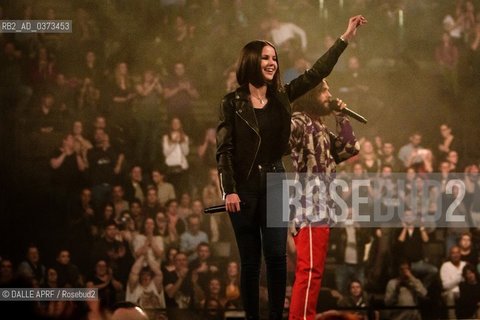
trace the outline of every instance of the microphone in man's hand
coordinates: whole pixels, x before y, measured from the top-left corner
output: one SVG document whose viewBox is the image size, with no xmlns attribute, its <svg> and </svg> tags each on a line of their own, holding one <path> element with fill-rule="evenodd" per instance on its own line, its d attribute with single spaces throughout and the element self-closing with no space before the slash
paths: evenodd
<svg viewBox="0 0 480 320">
<path fill-rule="evenodd" d="M 329 108 L 332 110 L 334 110 L 342 113 L 360 122 L 365 124 L 367 123 L 367 119 L 359 114 L 350 109 L 345 107 L 346 108 L 340 109 L 340 108 L 336 99 L 335 100 L 331 100 L 329 103 Z"/>
<path fill-rule="evenodd" d="M 205 208 L 204 211 L 205 214 L 210 214 L 222 212 L 227 212 L 226 205 L 224 204 L 220 204 L 222 205 L 218 205 Z M 243 208 L 246 206 L 245 202 L 240 202 L 240 207 Z"/>
</svg>

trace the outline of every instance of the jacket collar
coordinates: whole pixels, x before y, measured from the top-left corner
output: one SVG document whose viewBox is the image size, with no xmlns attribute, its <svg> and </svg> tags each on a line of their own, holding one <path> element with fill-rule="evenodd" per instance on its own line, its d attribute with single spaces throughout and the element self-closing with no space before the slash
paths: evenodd
<svg viewBox="0 0 480 320">
<path fill-rule="evenodd" d="M 235 103 L 235 112 L 259 135 L 259 129 L 257 120 L 254 111 L 253 106 L 250 101 L 249 97 L 250 93 L 249 94 L 248 84 L 240 87 L 235 91 L 235 95 L 234 99 Z"/>
</svg>

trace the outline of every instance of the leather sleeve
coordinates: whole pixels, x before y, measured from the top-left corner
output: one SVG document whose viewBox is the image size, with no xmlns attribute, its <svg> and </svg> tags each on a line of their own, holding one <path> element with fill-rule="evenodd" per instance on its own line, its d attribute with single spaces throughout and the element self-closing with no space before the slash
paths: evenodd
<svg viewBox="0 0 480 320">
<path fill-rule="evenodd" d="M 219 172 L 220 185 L 222 189 L 223 197 L 231 193 L 236 193 L 236 185 L 234 177 L 233 159 L 234 147 L 234 140 L 235 110 L 230 99 L 224 98 L 220 106 L 219 115 L 219 122 L 217 128 L 217 150 L 216 155 L 218 174 Z"/>
<path fill-rule="evenodd" d="M 320 83 L 322 79 L 326 78 L 330 74 L 341 55 L 347 46 L 347 44 L 338 38 L 335 43 L 315 62 L 311 69 L 306 70 L 303 74 L 293 80 L 288 84 L 285 87 L 286 92 L 291 102 L 301 96 Z"/>
</svg>

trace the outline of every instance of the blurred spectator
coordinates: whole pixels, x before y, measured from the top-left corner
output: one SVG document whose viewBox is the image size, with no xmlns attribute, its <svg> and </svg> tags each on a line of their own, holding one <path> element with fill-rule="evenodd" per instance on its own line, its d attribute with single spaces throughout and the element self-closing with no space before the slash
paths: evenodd
<svg viewBox="0 0 480 320">
<path fill-rule="evenodd" d="M 139 230 L 142 224 L 137 228 L 135 220 L 133 219 L 130 210 L 124 210 L 117 220 L 118 225 L 119 229 L 119 239 L 122 239 L 128 243 L 132 252 L 134 251 L 132 247 L 133 245 L 133 239 L 139 234 Z"/>
<path fill-rule="evenodd" d="M 162 238 L 163 239 L 164 247 L 170 247 L 174 245 L 178 245 L 179 241 L 179 239 L 177 235 L 177 233 L 171 233 L 169 229 L 169 223 L 168 218 L 164 212 L 160 211 L 156 214 L 155 218 L 155 222 L 158 233 Z"/>
<path fill-rule="evenodd" d="M 165 206 L 167 201 L 176 198 L 174 187 L 171 183 L 165 181 L 165 176 L 162 170 L 158 169 L 152 169 L 152 175 L 151 173 L 153 183 L 157 190 L 157 195 L 158 201 L 161 206 Z"/>
<path fill-rule="evenodd" d="M 124 191 L 123 187 L 119 184 L 114 184 L 112 188 L 112 195 L 111 200 L 114 206 L 115 217 L 114 218 L 117 222 L 120 218 L 122 213 L 129 210 L 129 202 L 124 199 L 125 192 Z"/>
<path fill-rule="evenodd" d="M 187 133 L 196 137 L 198 133 L 193 115 L 193 109 L 194 107 L 193 102 L 199 98 L 200 96 L 194 84 L 187 74 L 184 62 L 176 62 L 173 66 L 173 75 L 165 81 L 164 91 L 164 95 L 166 106 L 167 116 L 169 121 L 177 117 L 182 123 L 188 123 L 189 125 Z"/>
<path fill-rule="evenodd" d="M 180 197 L 180 201 L 177 210 L 179 216 L 182 220 L 186 220 L 188 216 L 192 213 L 191 202 L 191 197 L 189 193 L 182 193 Z"/>
<path fill-rule="evenodd" d="M 72 134 L 66 134 L 63 138 L 61 147 L 54 151 L 50 159 L 51 177 L 51 186 L 53 206 L 53 219 L 54 225 L 66 225 L 74 202 L 77 197 L 79 191 L 83 184 L 83 171 L 85 171 L 87 164 L 81 154 L 76 152 L 74 148 L 74 139 Z"/>
<path fill-rule="evenodd" d="M 311 68 L 311 66 L 310 62 L 306 60 L 302 55 L 294 60 L 293 65 L 292 67 L 286 69 L 283 75 L 283 82 L 288 83 L 292 80 L 296 78 L 305 72 L 306 70 Z M 329 47 L 327 49 L 331 47 L 329 45 Z"/>
<path fill-rule="evenodd" d="M 54 58 L 49 54 L 48 50 L 44 47 L 40 47 L 37 51 L 35 56 L 30 62 L 30 69 L 29 73 L 30 77 L 30 82 L 35 92 L 43 92 L 49 89 L 54 82 L 57 73 L 56 62 Z"/>
<path fill-rule="evenodd" d="M 140 307 L 133 303 L 125 302 L 119 302 L 114 305 L 113 310 L 111 317 L 111 320 L 151 320 L 156 318 L 149 317 L 147 313 Z M 159 318 L 161 320 L 164 318 Z"/>
<path fill-rule="evenodd" d="M 137 257 L 137 258 L 131 269 L 126 292 L 126 300 L 134 303 L 147 310 L 147 314 L 153 315 L 155 313 L 155 309 L 163 309 L 166 307 L 163 286 L 163 278 L 159 263 L 152 260 L 144 254 Z"/>
<path fill-rule="evenodd" d="M 363 167 L 367 173 L 376 173 L 380 172 L 381 161 L 378 157 L 377 153 L 375 151 L 373 144 L 370 140 L 365 140 L 361 143 L 361 147 L 359 155 L 359 160 Z"/>
<path fill-rule="evenodd" d="M 103 68 L 100 62 L 97 58 L 97 54 L 92 50 L 87 50 L 84 57 L 83 63 L 78 73 L 81 78 L 81 83 L 86 84 L 88 79 L 89 84 L 94 84 L 98 85 L 103 83 Z"/>
<path fill-rule="evenodd" d="M 87 278 L 86 284 L 86 288 L 98 288 L 98 295 L 100 302 L 101 308 L 111 309 L 116 302 L 123 289 L 123 286 L 121 282 L 117 280 L 113 273 L 112 269 L 105 259 L 97 259 L 94 264 L 94 271 L 92 275 Z"/>
<path fill-rule="evenodd" d="M 125 158 L 124 154 L 115 150 L 111 145 L 109 135 L 103 131 L 98 131 L 97 133 L 98 145 L 88 151 L 87 154 L 90 182 L 92 186 L 92 192 L 93 200 L 96 206 L 100 206 L 110 198 L 112 187 L 121 172 Z"/>
<path fill-rule="evenodd" d="M 480 19 L 478 19 L 478 12 L 477 14 L 477 22 L 475 26 L 475 31 L 470 44 L 470 52 L 471 56 L 470 57 L 470 61 L 471 73 L 473 82 L 478 84 L 479 81 L 478 76 L 480 73 Z"/>
<path fill-rule="evenodd" d="M 14 42 L 7 41 L 2 47 L 2 51 L 0 54 L 0 95 L 4 101 L 5 105 L 12 109 L 16 107 L 21 111 L 20 114 L 26 111 L 25 109 L 32 94 L 32 88 L 29 87 L 25 78 L 24 67 L 24 57 L 22 51 L 18 50 Z"/>
<path fill-rule="evenodd" d="M 132 108 L 132 101 L 136 95 L 132 86 L 129 74 L 128 66 L 126 62 L 121 62 L 116 65 L 114 72 L 114 78 L 107 92 L 108 107 L 107 114 L 113 126 L 118 128 L 118 130 L 122 131 L 125 139 L 123 147 L 133 148 L 134 143 L 132 142 L 133 134 L 132 130 L 134 126 Z"/>
<path fill-rule="evenodd" d="M 40 254 L 38 246 L 34 244 L 30 244 L 27 248 L 25 260 L 21 262 L 18 266 L 17 270 L 17 274 L 26 278 L 37 281 L 38 285 L 43 285 L 45 281 L 45 273 L 46 269 L 44 265 L 40 259 Z"/>
<path fill-rule="evenodd" d="M 270 20 L 270 33 L 273 44 L 277 46 L 278 50 L 281 52 L 294 52 L 300 50 L 304 53 L 307 49 L 307 36 L 305 31 L 300 27 L 294 23 L 281 21 L 278 17 L 272 16 Z"/>
<path fill-rule="evenodd" d="M 105 259 L 112 270 L 113 274 L 122 284 L 126 284 L 130 268 L 133 262 L 133 256 L 129 248 L 129 244 L 123 240 L 118 240 L 119 232 L 117 225 L 113 220 L 107 222 L 104 228 L 104 233 L 102 237 L 95 242 L 91 252 L 92 261 L 98 261 L 101 259 Z"/>
<path fill-rule="evenodd" d="M 190 271 L 195 274 L 197 278 L 197 282 L 203 292 L 207 292 L 209 279 L 213 276 L 218 275 L 220 270 L 218 264 L 212 256 L 210 247 L 207 242 L 201 242 L 196 246 L 195 251 L 195 258 L 189 262 L 189 267 Z"/>
<path fill-rule="evenodd" d="M 92 122 L 96 115 L 105 110 L 101 110 L 100 102 L 101 94 L 97 84 L 89 78 L 85 78 L 81 83 L 78 97 L 77 106 L 77 115 L 83 120 L 87 122 Z"/>
<path fill-rule="evenodd" d="M 160 264 L 163 259 L 164 249 L 164 245 L 163 238 L 158 234 L 154 219 L 147 217 L 143 224 L 140 228 L 140 232 L 134 236 L 133 241 L 133 247 L 134 255 L 137 259 L 144 255 L 146 262 L 150 263 L 149 261 Z"/>
<path fill-rule="evenodd" d="M 454 150 L 450 150 L 447 154 L 446 160 L 449 162 L 450 166 L 450 172 L 457 173 L 455 172 L 460 172 L 459 157 L 458 152 Z"/>
<path fill-rule="evenodd" d="M 91 15 L 85 8 L 80 7 L 76 9 L 76 14 L 74 22 L 76 26 L 74 30 L 75 39 L 77 40 L 76 44 L 78 52 L 84 52 L 86 48 L 90 48 L 95 47 L 100 44 L 100 31 L 96 21 Z"/>
<path fill-rule="evenodd" d="M 169 233 L 177 239 L 179 239 L 181 234 L 185 233 L 186 227 L 185 222 L 178 215 L 177 209 L 178 207 L 178 203 L 176 199 L 174 199 L 167 201 L 165 205 L 166 211 L 166 215 L 168 219 L 168 223 Z"/>
<path fill-rule="evenodd" d="M 72 129 L 72 133 L 74 141 L 74 149 L 76 153 L 80 155 L 86 165 L 88 164 L 87 153 L 93 146 L 91 142 L 86 138 L 84 137 L 83 122 L 79 120 L 77 120 L 73 122 Z"/>
<path fill-rule="evenodd" d="M 204 214 L 204 207 L 201 200 L 195 199 L 192 203 L 192 215 L 197 216 L 200 220 L 201 227 L 200 229 L 206 233 L 211 244 L 212 243 L 219 241 L 219 233 L 220 233 L 218 221 L 217 216 L 208 215 Z"/>
<path fill-rule="evenodd" d="M 0 286 L 4 287 L 8 287 L 13 279 L 14 279 L 13 265 L 12 261 L 8 258 L 2 257 L 0 260 Z"/>
<path fill-rule="evenodd" d="M 456 315 L 458 319 L 478 319 L 480 316 L 480 278 L 478 272 L 474 266 L 475 265 L 468 264 L 463 267 L 462 274 L 464 281 L 460 283 L 459 288 L 459 297 L 456 303 Z"/>
<path fill-rule="evenodd" d="M 396 253 L 395 258 L 399 261 L 406 261 L 410 264 L 410 268 L 413 274 L 423 282 L 424 286 L 428 289 L 430 287 L 438 273 L 438 269 L 433 265 L 427 262 L 424 252 L 424 244 L 428 243 L 430 239 L 429 235 L 421 219 L 412 211 L 406 208 L 401 216 L 403 228 L 397 231 L 396 234 L 394 249 Z"/>
<path fill-rule="evenodd" d="M 443 32 L 441 42 L 435 49 L 435 58 L 436 62 L 440 68 L 443 76 L 444 83 L 444 88 L 448 93 L 452 93 L 454 96 L 458 96 L 458 73 L 459 51 L 457 46 L 453 42 L 452 38 L 448 32 Z"/>
<path fill-rule="evenodd" d="M 215 128 L 207 128 L 205 132 L 205 137 L 203 143 L 198 147 L 197 152 L 203 169 L 205 168 L 216 167 L 216 132 Z"/>
<path fill-rule="evenodd" d="M 90 268 L 90 255 L 94 240 L 99 233 L 97 225 L 95 224 L 97 219 L 92 204 L 92 194 L 90 188 L 84 188 L 80 193 L 79 197 L 80 199 L 79 203 L 73 210 L 74 213 L 70 219 L 71 223 L 68 233 L 67 243 L 71 253 L 73 262 L 78 266 L 82 273 Z"/>
<path fill-rule="evenodd" d="M 212 320 L 220 320 L 225 319 L 224 316 L 224 307 L 221 301 L 215 298 L 209 297 L 208 297 L 203 301 L 202 305 L 203 305 L 202 313 L 205 319 Z M 211 285 L 214 286 L 211 291 L 216 292 L 216 285 Z M 215 283 L 215 278 L 211 280 Z M 215 295 L 217 294 L 212 294 Z"/>
<path fill-rule="evenodd" d="M 58 112 L 54 109 L 55 99 L 52 93 L 46 93 L 41 96 L 40 103 L 39 107 L 35 108 L 30 115 L 32 120 L 31 129 L 33 133 L 47 134 L 56 132 L 61 130 L 60 129 Z"/>
<path fill-rule="evenodd" d="M 112 221 L 116 223 L 115 218 L 116 214 L 115 213 L 115 209 L 113 203 L 110 201 L 106 201 L 101 208 L 100 215 L 97 222 L 98 225 L 101 229 L 99 234 L 102 236 L 104 235 L 104 230 L 107 225 L 108 224 L 112 222 Z"/>
<path fill-rule="evenodd" d="M 438 202 L 437 202 L 439 195 L 439 191 L 436 187 L 429 185 L 429 181 L 424 177 L 418 174 L 415 179 L 411 190 L 407 190 L 405 197 L 405 206 L 407 210 L 411 210 L 418 219 L 424 223 L 428 222 L 427 228 L 431 231 L 435 226 L 436 221 L 432 221 L 431 217 L 436 213 L 438 208 L 437 206 Z"/>
<path fill-rule="evenodd" d="M 142 211 L 146 218 L 155 218 L 155 217 L 157 213 L 158 212 L 162 210 L 162 208 L 158 202 L 157 191 L 154 187 L 150 186 L 147 188 L 146 197 L 143 206 Z"/>
<path fill-rule="evenodd" d="M 415 132 L 410 135 L 409 139 L 409 143 L 401 147 L 398 154 L 398 158 L 403 162 L 404 167 L 408 167 L 412 164 L 421 162 L 424 160 L 420 156 L 417 151 L 422 148 L 420 146 L 422 140 L 422 136 L 419 132 Z"/>
<path fill-rule="evenodd" d="M 208 180 L 207 184 L 203 187 L 202 194 L 202 200 L 205 207 L 209 207 L 221 204 L 223 201 L 223 197 L 218 176 L 218 171 L 215 167 L 211 167 L 208 171 Z"/>
<path fill-rule="evenodd" d="M 458 240 L 458 244 L 457 244 L 460 250 L 461 260 L 466 262 L 468 264 L 475 266 L 479 263 L 478 249 L 472 240 L 472 234 L 469 232 L 463 232 Z"/>
<path fill-rule="evenodd" d="M 234 306 L 238 309 L 240 309 L 242 304 L 240 294 L 240 278 L 239 263 L 236 261 L 229 261 L 227 265 L 227 269 L 226 274 L 224 279 L 225 287 L 225 296 L 229 304 Z"/>
<path fill-rule="evenodd" d="M 125 199 L 131 203 L 134 199 L 137 199 L 144 203 L 146 196 L 146 186 L 143 180 L 142 167 L 136 164 L 130 167 L 129 178 L 126 182 L 124 187 L 125 191 Z M 142 213 L 146 216 L 145 212 Z"/>
<path fill-rule="evenodd" d="M 55 78 L 55 81 L 52 86 L 51 90 L 54 95 L 57 109 L 60 113 L 62 121 L 62 123 L 67 123 L 73 115 L 75 102 L 74 95 L 74 87 L 69 79 L 66 79 L 65 74 L 61 73 L 58 73 Z"/>
<path fill-rule="evenodd" d="M 461 261 L 461 257 L 460 248 L 457 246 L 450 247 L 449 260 L 445 262 L 441 265 L 440 272 L 440 277 L 442 284 L 443 288 L 442 297 L 444 302 L 448 309 L 448 319 L 455 319 L 455 309 L 456 301 L 459 296 L 459 284 L 464 280 L 462 274 L 463 269 L 467 263 L 465 261 Z"/>
<path fill-rule="evenodd" d="M 344 293 L 348 291 L 347 284 L 353 279 L 359 279 L 363 284 L 365 279 L 364 272 L 364 265 L 365 247 L 371 240 L 369 231 L 361 228 L 352 221 L 351 218 L 345 222 L 341 224 L 337 227 L 332 229 L 332 241 L 335 245 L 335 259 L 337 266 L 335 273 L 336 285 L 339 292 Z"/>
<path fill-rule="evenodd" d="M 192 261 L 197 258 L 197 246 L 202 243 L 208 243 L 208 237 L 206 233 L 200 229 L 200 220 L 198 216 L 192 215 L 187 218 L 188 223 L 188 227 L 186 231 L 180 235 L 180 250 L 188 255 L 188 261 Z"/>
<path fill-rule="evenodd" d="M 185 132 L 180 118 L 174 117 L 171 121 L 171 125 L 168 133 L 164 135 L 162 141 L 163 153 L 165 157 L 165 163 L 167 167 L 168 180 L 171 182 L 174 187 L 177 194 L 181 194 L 184 192 L 188 191 L 188 172 L 189 164 L 187 158 L 189 151 L 189 137 Z"/>
<path fill-rule="evenodd" d="M 169 246 L 165 253 L 164 260 L 161 265 L 161 270 L 164 276 L 164 277 L 168 274 L 174 272 L 175 272 L 175 263 L 174 259 L 178 251 L 177 247 L 173 246 Z"/>
<path fill-rule="evenodd" d="M 188 263 L 186 254 L 182 252 L 178 252 L 174 258 L 175 271 L 164 274 L 164 287 L 166 295 L 165 298 L 168 312 L 175 312 L 175 309 L 187 309 L 190 304 L 193 291 L 191 282 L 191 278 L 188 278 L 189 272 Z"/>
<path fill-rule="evenodd" d="M 134 200 L 130 202 L 130 208 L 131 218 L 134 220 L 135 224 L 135 228 L 138 230 L 143 223 L 143 221 L 145 218 L 145 216 L 142 210 L 142 205 L 140 201 L 141 200 L 135 199 Z"/>
<path fill-rule="evenodd" d="M 224 308 L 226 304 L 227 300 L 224 294 L 224 290 L 222 282 L 220 278 L 216 276 L 213 276 L 209 278 L 207 286 L 206 291 L 204 291 L 202 296 L 197 296 L 196 300 L 197 305 L 202 309 L 207 309 L 207 303 L 212 299 L 214 299 L 220 304 L 215 307 L 210 312 L 214 311 L 221 312 Z"/>
<path fill-rule="evenodd" d="M 392 168 L 392 172 L 395 173 L 399 173 L 403 171 L 403 166 L 400 162 L 395 156 L 395 148 L 392 142 L 384 142 L 382 148 L 381 164 L 384 165 L 388 165 Z"/>
<path fill-rule="evenodd" d="M 399 273 L 398 277 L 392 279 L 388 282 L 384 298 L 386 306 L 408 306 L 412 307 L 419 306 L 420 299 L 425 298 L 427 294 L 427 290 L 419 279 L 415 278 L 411 271 L 410 264 L 407 262 L 402 262 L 399 266 Z M 414 310 L 405 310 L 391 311 L 389 319 L 421 319 L 421 316 L 418 310 L 412 309 Z"/>
<path fill-rule="evenodd" d="M 162 129 L 162 125 L 159 125 L 160 117 L 161 99 L 163 92 L 163 88 L 160 82 L 159 77 L 153 70 L 147 69 L 143 74 L 142 82 L 136 85 L 136 91 L 138 95 L 135 101 L 135 115 L 137 123 L 138 133 L 136 140 L 136 160 L 142 163 L 152 164 L 156 158 L 158 147 L 157 139 Z"/>
<path fill-rule="evenodd" d="M 344 308 L 353 308 L 351 309 L 360 308 L 364 309 L 354 312 L 362 319 L 369 319 L 368 310 L 365 309 L 371 306 L 371 299 L 369 295 L 363 290 L 363 286 L 361 281 L 354 279 L 349 282 L 348 289 L 348 293 L 344 296 L 338 301 L 338 306 Z M 375 316 L 371 319 L 379 319 L 379 315 L 378 312 L 375 312 Z"/>
<path fill-rule="evenodd" d="M 448 153 L 452 150 L 459 151 L 458 139 L 452 134 L 452 128 L 447 124 L 444 123 L 440 125 L 440 132 L 442 139 L 441 143 L 438 146 L 438 150 L 439 154 L 438 159 L 441 160 L 446 160 Z"/>
<path fill-rule="evenodd" d="M 46 270 L 46 274 L 45 276 L 46 280 L 43 286 L 41 287 L 48 288 L 60 288 L 64 286 L 59 285 L 58 278 L 58 274 L 57 270 L 53 267 L 47 267 Z"/>
<path fill-rule="evenodd" d="M 70 251 L 67 249 L 60 249 L 57 254 L 55 262 L 53 266 L 57 272 L 58 278 L 58 283 L 59 287 L 78 288 L 83 287 L 84 280 L 81 276 L 80 270 L 76 265 L 71 262 L 70 255 Z"/>
</svg>

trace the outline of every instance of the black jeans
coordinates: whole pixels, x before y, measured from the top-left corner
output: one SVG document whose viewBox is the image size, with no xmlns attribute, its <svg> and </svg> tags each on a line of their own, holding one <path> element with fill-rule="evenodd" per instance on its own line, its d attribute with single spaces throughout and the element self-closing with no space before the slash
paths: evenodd
<svg viewBox="0 0 480 320">
<path fill-rule="evenodd" d="M 238 194 L 241 201 L 245 203 L 240 212 L 229 214 L 234 230 L 241 260 L 241 294 L 247 319 L 259 319 L 259 281 L 262 252 L 265 258 L 269 306 L 269 319 L 282 319 L 286 286 L 286 250 L 287 228 L 270 228 L 266 226 L 267 202 L 267 197 L 265 175 L 256 167 L 249 180 L 238 185 Z"/>
</svg>

